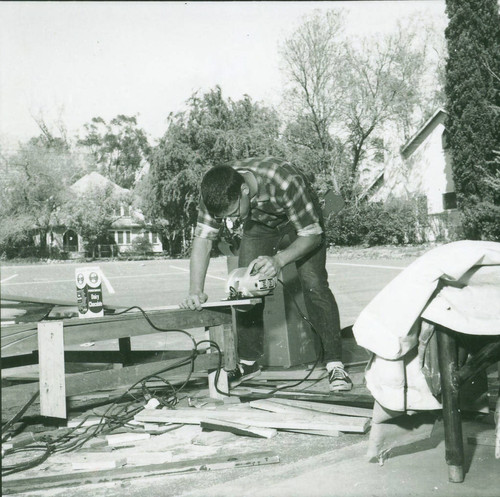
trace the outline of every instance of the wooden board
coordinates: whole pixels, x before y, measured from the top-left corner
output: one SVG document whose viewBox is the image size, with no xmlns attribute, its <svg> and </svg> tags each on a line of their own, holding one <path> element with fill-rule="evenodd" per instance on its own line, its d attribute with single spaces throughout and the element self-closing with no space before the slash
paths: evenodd
<svg viewBox="0 0 500 497">
<path fill-rule="evenodd" d="M 257 388 L 251 387 L 239 386 L 231 390 L 231 394 L 237 396 L 247 399 L 267 399 L 271 393 L 272 398 L 280 398 L 298 400 L 305 400 L 313 402 L 319 402 L 331 404 L 353 405 L 366 405 L 372 407 L 374 403 L 374 399 L 371 394 L 343 393 L 323 393 L 304 391 L 296 391 L 288 390 L 276 391 L 270 388 Z"/>
<path fill-rule="evenodd" d="M 366 417 L 371 418 L 373 413 L 372 409 L 340 405 L 322 403 L 316 402 L 288 399 L 276 399 L 271 400 L 276 403 L 300 408 L 332 414 L 351 416 Z"/>
<path fill-rule="evenodd" d="M 263 380 L 270 381 L 279 381 L 298 380 L 302 380 L 311 372 L 306 370 L 288 370 L 277 370 L 273 371 L 267 370 L 261 371 L 261 374 L 255 379 L 259 381 Z M 318 369 L 318 370 L 313 371 L 307 380 L 316 380 L 326 378 L 328 374 L 326 370 L 322 370 Z"/>
<path fill-rule="evenodd" d="M 252 306 L 258 304 L 262 302 L 262 298 L 248 298 L 244 299 L 226 300 L 214 301 L 210 302 L 210 301 L 204 303 L 200 306 L 204 309 L 210 308 L 231 307 Z M 162 307 L 161 310 L 176 310 L 181 309 L 179 305 L 169 305 L 171 306 Z"/>
<path fill-rule="evenodd" d="M 333 419 L 337 422 L 339 427 L 337 429 L 341 431 L 353 431 L 350 426 L 357 428 L 361 426 L 365 427 L 370 422 L 368 418 L 343 416 L 310 410 L 294 406 L 291 406 L 278 403 L 271 400 L 256 400 L 249 403 L 251 407 L 264 410 L 275 413 L 294 415 L 301 416 L 307 418 L 308 416 L 317 421 L 323 420 L 326 423 L 330 423 Z"/>
<path fill-rule="evenodd" d="M 40 401 L 40 414 L 43 416 L 66 419 L 66 400 L 65 377 L 63 325 L 61 321 L 38 322 L 39 375 Z"/>
<path fill-rule="evenodd" d="M 283 430 L 295 433 L 298 433 L 319 436 L 334 437 L 338 437 L 341 433 L 337 430 L 302 430 L 297 429 L 293 430 Z"/>
<path fill-rule="evenodd" d="M 185 408 L 186 409 L 158 410 L 143 410 L 135 416 L 135 420 L 145 422 L 199 424 L 203 421 L 219 420 L 237 422 L 251 426 L 284 429 L 336 430 L 348 432 L 363 433 L 367 430 L 370 422 L 367 418 L 348 418 L 344 416 L 326 415 L 321 414 L 317 415 L 309 410 L 306 415 L 297 414 L 266 412 L 257 410 L 240 412 L 236 411 L 213 411 L 201 409 Z"/>
<path fill-rule="evenodd" d="M 255 427 L 239 423 L 220 420 L 209 420 L 205 421 L 201 421 L 200 425 L 204 429 L 222 431 L 233 433 L 237 435 L 261 438 L 272 438 L 277 434 L 277 430 L 272 428 L 259 427 Z"/>
<path fill-rule="evenodd" d="M 280 458 L 272 452 L 259 452 L 261 453 L 237 454 L 183 461 L 174 463 L 156 464 L 145 466 L 126 467 L 103 471 L 93 471 L 77 473 L 73 472 L 69 473 L 36 477 L 26 477 L 15 479 L 3 478 L 2 483 L 3 494 L 13 494 L 33 490 L 56 487 L 65 487 L 73 485 L 95 484 L 105 482 L 152 476 L 203 471 L 209 471 L 242 467 L 247 467 L 278 463 Z"/>
<path fill-rule="evenodd" d="M 158 333 L 158 331 L 151 327 L 140 312 L 131 312 L 125 314 L 83 319 L 75 318 L 61 320 L 64 326 L 64 341 L 66 346 L 79 344 L 83 343 Z M 164 329 L 188 329 L 212 326 L 231 323 L 231 306 L 227 305 L 198 311 L 180 309 L 174 310 L 147 311 L 147 315 L 155 326 Z M 17 355 L 30 353 L 38 348 L 37 339 L 37 322 L 6 327 L 1 328 L 2 347 L 1 352 L 2 358 Z"/>
</svg>

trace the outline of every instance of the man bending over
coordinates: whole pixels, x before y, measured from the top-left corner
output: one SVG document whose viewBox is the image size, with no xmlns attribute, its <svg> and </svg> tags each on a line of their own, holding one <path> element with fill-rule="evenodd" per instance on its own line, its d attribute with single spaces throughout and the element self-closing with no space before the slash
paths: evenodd
<svg viewBox="0 0 500 497">
<path fill-rule="evenodd" d="M 213 241 L 217 239 L 219 232 L 227 220 L 242 222 L 243 231 L 239 253 L 239 267 L 246 267 L 256 259 L 254 270 L 268 277 L 279 276 L 280 270 L 288 264 L 295 263 L 303 291 L 305 303 L 310 320 L 322 340 L 326 367 L 331 391 L 351 390 L 352 382 L 344 369 L 342 361 L 341 334 L 338 306 L 328 284 L 328 277 L 326 269 L 326 244 L 322 214 L 317 198 L 304 175 L 286 161 L 271 157 L 239 160 L 227 165 L 213 167 L 204 175 L 201 185 L 201 196 L 197 224 L 194 235 L 190 264 L 190 286 L 188 295 L 181 304 L 182 308 L 201 310 L 201 306 L 207 299 L 204 287 Z M 251 311 L 237 313 L 238 348 L 239 362 L 235 371 L 228 372 L 229 383 L 233 385 L 260 373 L 258 361 L 263 356 L 263 305 L 258 304 Z"/>
</svg>

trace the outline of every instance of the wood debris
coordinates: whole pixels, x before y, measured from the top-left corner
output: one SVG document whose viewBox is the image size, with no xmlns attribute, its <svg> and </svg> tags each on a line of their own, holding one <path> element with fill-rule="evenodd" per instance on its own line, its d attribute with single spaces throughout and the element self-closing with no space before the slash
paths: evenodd
<svg viewBox="0 0 500 497">
<path fill-rule="evenodd" d="M 110 470 L 78 472 L 73 471 L 62 474 L 3 480 L 3 492 L 11 494 L 18 493 L 28 490 L 65 486 L 100 483 L 141 477 L 193 472 L 218 470 L 278 463 L 280 458 L 272 452 L 264 452 L 255 454 L 237 454 L 169 463 L 130 467 L 126 466 Z"/>
<path fill-rule="evenodd" d="M 328 437 L 339 437 L 342 433 L 365 434 L 370 425 L 372 398 L 359 388 L 342 395 L 328 393 L 324 371 L 316 371 L 297 388 L 297 381 L 303 379 L 307 371 L 288 370 L 284 371 L 264 371 L 257 380 L 232 389 L 228 397 L 218 393 L 216 399 L 206 373 L 195 373 L 197 384 L 173 405 L 149 397 L 141 400 L 139 390 L 132 396 L 120 397 L 124 392 L 123 386 L 112 386 L 106 390 L 72 396 L 72 405 L 91 407 L 66 421 L 66 426 L 37 433 L 27 431 L 7 439 L 3 445 L 4 460 L 19 447 L 37 447 L 41 445 L 55 443 L 67 436 L 79 435 L 82 441 L 74 451 L 55 453 L 37 468 L 7 475 L 3 479 L 4 488 L 11 494 L 28 490 L 120 480 L 130 478 L 252 466 L 279 462 L 279 456 L 273 452 L 254 451 L 256 447 L 268 448 L 264 444 L 283 433 Z M 117 414 L 124 422 L 117 425 L 111 422 Z M 255 442 L 246 442 L 244 437 L 251 437 Z M 165 385 L 160 381 L 155 387 L 160 388 Z M 285 384 L 289 388 L 277 391 Z"/>
</svg>

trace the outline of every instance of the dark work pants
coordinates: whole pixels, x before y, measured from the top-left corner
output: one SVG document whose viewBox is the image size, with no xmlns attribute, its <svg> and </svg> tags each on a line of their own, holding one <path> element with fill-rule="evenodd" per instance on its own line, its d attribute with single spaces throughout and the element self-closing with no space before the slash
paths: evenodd
<svg viewBox="0 0 500 497">
<path fill-rule="evenodd" d="M 334 297 L 329 287 L 326 266 L 326 244 L 324 238 L 321 245 L 312 252 L 295 263 L 303 291 L 305 304 L 310 320 L 323 342 L 325 362 L 342 360 L 340 321 L 338 307 Z M 282 230 L 265 226 L 248 220 L 244 226 L 239 253 L 239 267 L 245 267 L 258 256 L 265 255 L 271 256 L 290 245 L 298 237 L 292 227 L 288 227 Z M 238 344 L 238 353 L 241 360 L 259 360 L 264 353 L 263 344 L 263 305 L 259 304 L 249 311 L 245 312 L 237 312 Z"/>
</svg>

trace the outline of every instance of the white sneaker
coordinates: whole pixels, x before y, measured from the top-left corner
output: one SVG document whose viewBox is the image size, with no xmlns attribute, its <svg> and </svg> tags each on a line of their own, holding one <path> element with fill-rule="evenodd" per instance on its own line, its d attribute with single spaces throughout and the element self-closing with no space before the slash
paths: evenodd
<svg viewBox="0 0 500 497">
<path fill-rule="evenodd" d="M 329 388 L 330 391 L 349 391 L 352 389 L 353 385 L 352 381 L 342 366 L 335 366 L 328 372 Z"/>
</svg>

